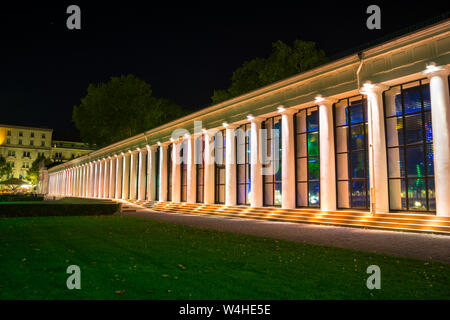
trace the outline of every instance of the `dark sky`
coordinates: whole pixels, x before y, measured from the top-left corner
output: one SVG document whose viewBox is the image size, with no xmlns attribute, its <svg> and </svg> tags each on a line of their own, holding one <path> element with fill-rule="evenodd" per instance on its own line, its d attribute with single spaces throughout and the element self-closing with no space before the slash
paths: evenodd
<svg viewBox="0 0 450 320">
<path fill-rule="evenodd" d="M 108 80 L 110 76 L 132 73 L 150 83 L 155 96 L 168 98 L 185 107 L 193 110 L 208 106 L 213 90 L 226 88 L 230 83 L 231 73 L 245 61 L 257 57 L 267 57 L 271 51 L 271 43 L 278 40 L 290 43 L 295 39 L 312 40 L 330 57 L 337 56 L 344 51 L 355 52 L 356 47 L 423 21 L 448 12 L 450 6 L 443 1 L 392 1 L 386 4 L 368 1 L 349 2 L 337 1 L 333 5 L 318 1 L 298 1 L 296 7 L 278 2 L 229 2 L 211 1 L 203 3 L 184 2 L 192 5 L 187 8 L 176 2 L 161 2 L 168 6 L 164 8 L 151 1 L 89 2 L 71 1 L 52 6 L 36 1 L 31 4 L 12 6 L 2 3 L 0 22 L 0 123 L 54 128 L 58 131 L 76 132 L 71 119 L 72 109 L 86 93 L 89 84 Z M 81 7 L 81 30 L 67 30 L 66 25 L 66 7 L 72 3 Z M 371 4 L 378 4 L 381 9 L 381 30 L 370 30 L 366 28 L 366 7 Z"/>
</svg>

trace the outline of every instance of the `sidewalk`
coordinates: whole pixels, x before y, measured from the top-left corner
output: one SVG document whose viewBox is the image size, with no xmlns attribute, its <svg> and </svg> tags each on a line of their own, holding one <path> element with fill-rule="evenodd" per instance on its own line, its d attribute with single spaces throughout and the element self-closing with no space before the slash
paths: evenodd
<svg viewBox="0 0 450 320">
<path fill-rule="evenodd" d="M 228 232 L 232 232 L 313 244 L 352 249 L 395 256 L 437 261 L 450 264 L 450 236 L 412 233 L 387 231 L 357 228 L 338 227 L 297 223 L 262 221 L 246 219 L 229 218 L 207 215 L 194 215 L 156 212 L 149 210 L 139 210 L 141 211 L 123 213 L 123 215 L 194 226 Z"/>
</svg>

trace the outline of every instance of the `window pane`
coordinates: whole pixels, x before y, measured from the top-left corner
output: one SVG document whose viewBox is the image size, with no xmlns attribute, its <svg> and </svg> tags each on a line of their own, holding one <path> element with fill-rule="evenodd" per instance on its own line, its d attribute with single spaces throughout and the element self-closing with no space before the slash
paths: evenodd
<svg viewBox="0 0 450 320">
<path fill-rule="evenodd" d="M 348 179 L 348 155 L 346 154 L 338 154 L 337 157 L 337 179 L 340 180 L 344 180 Z"/>
<path fill-rule="evenodd" d="M 404 153 L 403 148 L 389 148 L 388 151 L 388 161 L 389 177 L 394 178 L 404 177 L 405 175 L 404 168 L 405 170 L 404 157 Z"/>
<path fill-rule="evenodd" d="M 408 177 L 423 177 L 425 173 L 424 170 L 424 154 L 423 147 L 421 146 L 417 146 L 415 147 L 411 147 L 407 148 L 407 173 Z"/>
<path fill-rule="evenodd" d="M 264 184 L 264 205 L 273 205 L 273 185 L 271 184 Z"/>
<path fill-rule="evenodd" d="M 348 208 L 350 207 L 349 196 L 349 182 L 345 181 L 341 181 L 337 183 L 338 206 L 340 208 Z"/>
<path fill-rule="evenodd" d="M 425 123 L 425 136 L 426 142 L 432 142 L 433 140 L 431 117 L 431 112 L 426 112 L 424 113 Z"/>
<path fill-rule="evenodd" d="M 320 193 L 320 183 L 318 182 L 311 182 L 313 183 L 309 183 L 309 205 L 315 207 L 319 207 L 320 205 L 319 195 Z"/>
<path fill-rule="evenodd" d="M 427 179 L 428 185 L 428 190 L 429 206 L 429 210 L 436 210 L 435 190 L 435 182 L 434 178 L 429 178 Z"/>
<path fill-rule="evenodd" d="M 365 146 L 364 143 L 365 135 L 364 130 L 364 126 L 365 125 L 361 124 L 359 125 L 355 125 L 351 127 L 351 133 L 350 142 L 351 150 L 363 150 Z"/>
<path fill-rule="evenodd" d="M 426 199 L 425 180 L 423 179 L 409 179 L 408 182 L 408 197 L 409 201 L 408 205 L 410 210 L 417 210 L 422 211 L 426 210 Z"/>
<path fill-rule="evenodd" d="M 237 183 L 245 183 L 245 165 L 237 165 Z"/>
<path fill-rule="evenodd" d="M 356 153 L 352 153 L 351 156 L 351 178 L 364 178 L 365 176 L 364 155 L 364 153 L 360 152 Z"/>
<path fill-rule="evenodd" d="M 317 131 L 319 128 L 319 121 L 318 108 L 316 107 L 314 108 L 308 108 L 307 111 L 307 127 L 308 131 Z"/>
<path fill-rule="evenodd" d="M 336 118 L 335 120 L 336 126 L 346 125 L 348 124 L 347 115 L 347 104 L 345 100 L 341 102 L 340 102 L 335 105 L 335 114 Z"/>
<path fill-rule="evenodd" d="M 308 156 L 312 156 L 320 154 L 319 153 L 319 136 L 318 132 L 314 133 L 309 133 L 308 136 Z"/>
<path fill-rule="evenodd" d="M 404 88 L 403 90 L 403 94 L 405 113 L 410 113 L 417 112 L 421 111 L 421 102 L 420 87 L 417 86 L 418 83 L 414 83 L 415 86 L 408 88 Z"/>
<path fill-rule="evenodd" d="M 404 144 L 403 137 L 403 121 L 401 117 L 393 117 L 395 118 L 390 118 L 386 119 L 386 123 L 387 141 L 388 147 L 403 145 Z"/>
<path fill-rule="evenodd" d="M 384 99 L 386 107 L 386 117 L 388 117 L 402 114 L 402 106 L 401 99 L 400 88 L 401 87 L 397 86 L 386 92 L 385 93 L 385 97 Z"/>
<path fill-rule="evenodd" d="M 426 148 L 426 152 L 427 170 L 427 175 L 430 176 L 434 175 L 434 159 L 433 144 L 427 144 Z"/>
<path fill-rule="evenodd" d="M 298 133 L 302 133 L 306 132 L 306 110 L 300 110 L 296 115 L 296 132 Z"/>
<path fill-rule="evenodd" d="M 275 186 L 275 199 L 274 205 L 281 205 L 282 203 L 282 185 L 279 183 L 277 183 L 273 186 Z"/>
<path fill-rule="evenodd" d="M 348 127 L 338 127 L 340 128 L 336 128 L 336 152 L 345 152 L 347 151 Z"/>
<path fill-rule="evenodd" d="M 297 157 L 302 157 L 306 156 L 306 149 L 307 151 L 306 144 L 306 134 L 300 134 L 302 135 L 297 135 L 296 140 L 296 151 Z"/>
<path fill-rule="evenodd" d="M 429 84 L 428 83 L 422 85 L 422 93 L 423 99 L 424 109 L 428 109 L 427 110 L 431 109 L 431 105 L 430 92 Z"/>
<path fill-rule="evenodd" d="M 297 181 L 306 181 L 307 179 L 307 166 L 306 168 L 307 159 L 305 158 L 299 158 L 301 159 L 296 159 L 296 177 Z"/>
<path fill-rule="evenodd" d="M 239 185 L 237 186 L 238 190 L 237 198 L 238 204 L 244 204 L 245 202 L 245 185 Z"/>
<path fill-rule="evenodd" d="M 352 207 L 366 207 L 366 189 L 365 182 L 363 181 L 353 181 L 351 186 L 352 188 L 351 194 L 352 196 Z"/>
<path fill-rule="evenodd" d="M 405 181 L 401 179 L 390 179 L 389 182 L 389 194 L 390 208 L 393 210 L 406 210 L 406 190 Z"/>
<path fill-rule="evenodd" d="M 360 102 L 353 104 L 349 110 L 350 110 L 350 119 L 352 124 L 355 123 L 363 122 L 363 116 L 362 103 Z"/>
<path fill-rule="evenodd" d="M 318 157 L 310 157 L 308 160 L 308 176 L 309 180 L 319 180 L 320 176 L 319 165 L 320 165 Z"/>
<path fill-rule="evenodd" d="M 297 206 L 304 207 L 305 207 L 308 205 L 307 192 L 307 184 L 305 183 L 297 183 L 297 196 L 296 200 L 297 202 Z"/>
<path fill-rule="evenodd" d="M 423 134 L 422 127 L 423 129 L 422 118 L 422 114 L 417 114 L 419 115 L 415 115 L 407 116 L 405 118 L 406 140 L 407 145 L 408 144 L 419 143 L 423 141 Z"/>
</svg>

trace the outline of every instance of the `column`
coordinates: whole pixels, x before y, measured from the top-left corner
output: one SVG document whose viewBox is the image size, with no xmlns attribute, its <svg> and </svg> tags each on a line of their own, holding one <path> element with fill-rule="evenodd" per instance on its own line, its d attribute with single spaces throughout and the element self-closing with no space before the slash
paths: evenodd
<svg viewBox="0 0 450 320">
<path fill-rule="evenodd" d="M 172 202 L 181 202 L 181 167 L 180 165 L 181 161 L 180 154 L 181 142 L 179 141 L 173 143 L 172 152 Z"/>
<path fill-rule="evenodd" d="M 104 176 L 105 172 L 104 171 L 104 167 L 105 159 L 101 159 L 99 162 L 99 170 L 98 189 L 98 193 L 97 197 L 99 198 L 103 198 L 104 184 Z"/>
<path fill-rule="evenodd" d="M 162 202 L 167 201 L 167 186 L 168 188 L 167 181 L 168 178 L 167 173 L 167 167 L 168 163 L 167 158 L 167 144 L 165 143 L 160 145 L 160 157 L 159 162 L 160 160 L 159 168 L 160 172 L 159 175 L 160 179 L 159 188 L 160 188 L 159 193 L 159 201 Z"/>
<path fill-rule="evenodd" d="M 196 189 L 197 183 L 195 157 L 195 135 L 190 135 L 187 139 L 187 151 L 186 149 L 187 155 L 187 203 L 196 203 Z"/>
<path fill-rule="evenodd" d="M 155 147 L 147 147 L 147 151 L 148 155 L 147 160 L 147 200 L 150 201 L 154 201 L 156 196 L 156 161 L 158 161 L 159 160 L 155 158 L 156 154 Z"/>
<path fill-rule="evenodd" d="M 450 197 L 449 193 L 450 187 L 450 105 L 448 77 L 450 70 L 450 66 L 437 66 L 434 64 L 430 64 L 424 74 L 426 74 L 430 80 L 430 88 L 431 110 L 432 124 L 434 159 L 435 188 L 436 200 L 436 210 L 437 216 L 450 216 Z"/>
<path fill-rule="evenodd" d="M 215 200 L 215 188 L 214 165 L 214 159 L 213 140 L 214 132 L 210 131 L 209 132 L 205 132 L 204 137 L 205 142 L 204 151 L 204 204 L 214 204 Z"/>
<path fill-rule="evenodd" d="M 115 199 L 121 199 L 122 197 L 122 184 L 123 164 L 123 158 L 124 154 L 122 152 L 120 155 L 116 155 L 115 159 L 116 165 L 115 184 Z"/>
<path fill-rule="evenodd" d="M 116 171 L 116 155 L 109 157 L 109 168 L 110 166 L 109 175 L 109 185 L 108 192 L 109 190 L 108 197 L 108 198 L 113 199 L 115 198 L 115 183 Z"/>
<path fill-rule="evenodd" d="M 109 186 L 110 168 L 110 157 L 107 157 L 104 162 L 104 170 L 103 189 L 103 193 L 102 197 L 105 198 L 109 198 Z"/>
<path fill-rule="evenodd" d="M 147 150 L 146 148 L 142 148 L 139 152 L 139 158 L 138 179 L 138 200 L 145 200 L 146 176 L 146 165 L 147 167 L 146 160 Z"/>
<path fill-rule="evenodd" d="M 135 150 L 131 153 L 130 158 L 130 190 L 129 199 L 135 200 L 137 199 L 136 195 L 137 189 L 137 182 L 138 177 L 137 172 L 138 166 L 137 168 L 138 162 L 139 150 Z"/>
<path fill-rule="evenodd" d="M 94 175 L 93 174 L 94 181 L 93 188 L 94 188 L 92 193 L 93 193 L 92 197 L 97 197 L 98 195 L 98 189 L 99 171 L 99 161 L 94 161 L 93 165 L 93 169 Z"/>
<path fill-rule="evenodd" d="M 319 97 L 315 98 L 319 108 L 319 140 L 320 146 L 319 145 L 320 164 L 320 207 L 322 211 L 337 211 L 336 196 L 336 178 L 335 155 L 334 122 L 333 124 L 333 109 L 332 111 L 333 104 L 337 102 L 337 99 L 327 98 Z"/>
<path fill-rule="evenodd" d="M 368 110 L 368 129 L 369 151 L 369 165 L 370 187 L 370 207 L 371 213 L 384 213 L 389 212 L 388 179 L 385 133 L 384 116 L 382 92 L 388 89 L 387 85 L 373 84 L 366 82 L 361 92 L 367 96 Z"/>
<path fill-rule="evenodd" d="M 237 126 L 233 125 L 228 125 L 225 130 L 226 138 L 226 148 L 225 171 L 225 206 L 235 206 L 237 202 L 237 196 L 236 167 L 236 145 L 235 130 Z"/>
<path fill-rule="evenodd" d="M 288 209 L 292 209 L 296 207 L 295 166 L 295 149 L 294 115 L 296 110 L 280 108 L 282 125 L 281 134 L 282 139 L 281 143 L 282 153 L 281 165 L 282 175 L 282 208 Z"/>
<path fill-rule="evenodd" d="M 249 198 L 252 207 L 263 207 L 263 188 L 262 165 L 260 159 L 260 155 L 262 150 L 260 145 L 261 143 L 261 136 L 260 134 L 262 118 L 252 118 L 251 122 L 250 135 L 250 145 L 251 155 L 250 159 L 251 163 L 250 165 L 251 175 L 251 186 Z"/>
<path fill-rule="evenodd" d="M 90 164 L 89 168 L 88 166 L 89 173 L 89 177 L 88 181 L 87 186 L 88 197 L 94 197 L 95 183 L 95 171 L 96 166 L 94 161 L 93 160 Z"/>
<path fill-rule="evenodd" d="M 129 199 L 130 176 L 130 169 L 131 155 L 131 151 L 129 151 L 123 155 L 123 165 L 122 186 L 122 199 Z"/>
</svg>

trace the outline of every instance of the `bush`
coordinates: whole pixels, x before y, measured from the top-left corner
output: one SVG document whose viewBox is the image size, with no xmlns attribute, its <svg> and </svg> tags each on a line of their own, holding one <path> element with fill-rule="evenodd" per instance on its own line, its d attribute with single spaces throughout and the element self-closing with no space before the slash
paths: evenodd
<svg viewBox="0 0 450 320">
<path fill-rule="evenodd" d="M 41 201 L 45 198 L 43 196 L 39 195 L 17 195 L 8 194 L 4 195 L 0 195 L 0 202 L 6 202 L 25 201 Z"/>
<path fill-rule="evenodd" d="M 97 203 L 93 204 L 78 204 L 56 203 L 45 203 L 47 202 L 33 203 L 14 203 L 4 204 L 0 203 L 0 217 L 28 217 L 51 216 L 82 216 L 105 215 L 111 215 L 119 210 L 119 204 L 115 203 L 107 203 L 101 204 Z"/>
</svg>

